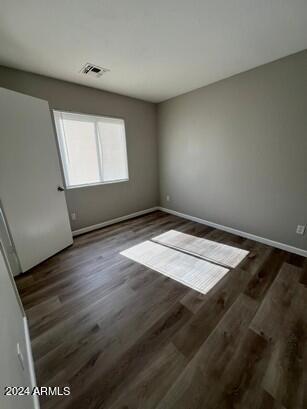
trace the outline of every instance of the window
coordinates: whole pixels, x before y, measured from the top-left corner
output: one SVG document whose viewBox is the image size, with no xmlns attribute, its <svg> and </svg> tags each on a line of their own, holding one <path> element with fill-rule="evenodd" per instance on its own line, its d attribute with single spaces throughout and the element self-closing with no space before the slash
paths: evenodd
<svg viewBox="0 0 307 409">
<path fill-rule="evenodd" d="M 113 118 L 96 116 L 54 111 L 54 116 L 66 183 L 66 187 L 75 187 L 128 180 L 128 169 L 124 120 Z"/>
</svg>

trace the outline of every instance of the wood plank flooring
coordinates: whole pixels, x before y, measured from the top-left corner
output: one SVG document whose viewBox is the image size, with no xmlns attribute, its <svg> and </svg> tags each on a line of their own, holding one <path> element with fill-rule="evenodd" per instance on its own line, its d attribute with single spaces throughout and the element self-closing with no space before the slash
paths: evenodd
<svg viewBox="0 0 307 409">
<path fill-rule="evenodd" d="M 231 409 L 307 409 L 307 263 L 305 258 L 161 212 L 155 212 L 150 214 L 77 237 L 73 245 L 15 280 L 28 317 L 38 386 L 71 386 L 71 396 L 41 398 L 41 409 Z M 172 229 L 249 250 L 249 255 L 237 268 L 233 269 L 207 294 L 203 295 L 120 255 L 121 251 Z"/>
</svg>

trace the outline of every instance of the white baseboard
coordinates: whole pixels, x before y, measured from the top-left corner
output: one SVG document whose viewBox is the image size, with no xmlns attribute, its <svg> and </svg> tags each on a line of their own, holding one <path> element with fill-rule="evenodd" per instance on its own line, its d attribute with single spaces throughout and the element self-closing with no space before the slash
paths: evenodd
<svg viewBox="0 0 307 409">
<path fill-rule="evenodd" d="M 31 386 L 32 389 L 37 386 L 36 382 L 36 378 L 34 368 L 34 364 L 33 360 L 31 344 L 29 332 L 27 319 L 25 315 L 23 318 L 24 325 L 24 329 L 26 345 L 27 361 L 28 361 Z M 34 409 L 40 409 L 40 407 L 39 400 L 37 395 L 33 395 L 33 403 Z"/>
<path fill-rule="evenodd" d="M 76 236 L 95 230 L 123 221 L 139 216 L 143 215 L 159 210 L 202 224 L 225 231 L 234 234 L 271 246 L 305 257 L 307 257 L 307 250 L 302 249 L 255 235 L 226 226 L 222 225 L 212 222 L 193 216 L 170 209 L 159 206 L 156 206 L 151 208 L 145 209 L 140 211 L 116 218 L 100 223 L 86 227 L 78 229 L 73 231 L 73 236 Z"/>
<path fill-rule="evenodd" d="M 82 228 L 72 231 L 73 236 L 77 236 L 85 233 L 105 227 L 113 224 L 143 215 L 159 210 L 158 206 L 146 209 L 126 215 L 116 218 L 100 223 L 86 227 Z"/>
<path fill-rule="evenodd" d="M 271 246 L 305 257 L 307 257 L 307 250 L 302 249 L 298 248 L 282 243 L 278 242 L 265 238 L 249 233 L 245 232 L 226 226 L 215 223 L 196 217 L 182 213 L 177 211 L 162 207 L 159 207 L 158 209 L 165 212 L 172 214 L 179 217 L 183 218 L 218 229 L 234 234 Z"/>
</svg>

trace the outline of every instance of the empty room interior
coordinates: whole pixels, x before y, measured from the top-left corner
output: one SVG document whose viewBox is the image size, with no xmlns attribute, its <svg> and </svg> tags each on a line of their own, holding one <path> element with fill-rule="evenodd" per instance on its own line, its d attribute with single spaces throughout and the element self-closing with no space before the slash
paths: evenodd
<svg viewBox="0 0 307 409">
<path fill-rule="evenodd" d="M 38 1 L 1 0 L 0 54 L 0 409 L 307 409 L 307 2 L 303 0 L 189 0 Z"/>
</svg>

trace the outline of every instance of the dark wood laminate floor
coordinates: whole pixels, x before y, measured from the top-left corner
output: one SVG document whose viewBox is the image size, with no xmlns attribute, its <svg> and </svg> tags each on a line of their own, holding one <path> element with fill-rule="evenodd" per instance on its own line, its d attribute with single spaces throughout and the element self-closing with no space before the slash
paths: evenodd
<svg viewBox="0 0 307 409">
<path fill-rule="evenodd" d="M 307 266 L 306 259 L 271 247 L 164 213 L 156 212 L 151 214 L 102 229 L 76 238 L 72 247 L 51 258 L 16 280 L 18 288 L 28 317 L 38 384 L 47 385 L 71 386 L 70 397 L 51 397 L 41 399 L 42 409 L 154 409 L 222 409 L 226 408 L 259 409 L 307 409 L 307 353 L 306 349 L 307 329 Z M 248 249 L 251 253 L 237 268 L 233 269 L 206 295 L 202 295 L 160 274 L 121 256 L 118 252 L 170 229 L 175 229 L 198 236 Z"/>
</svg>

